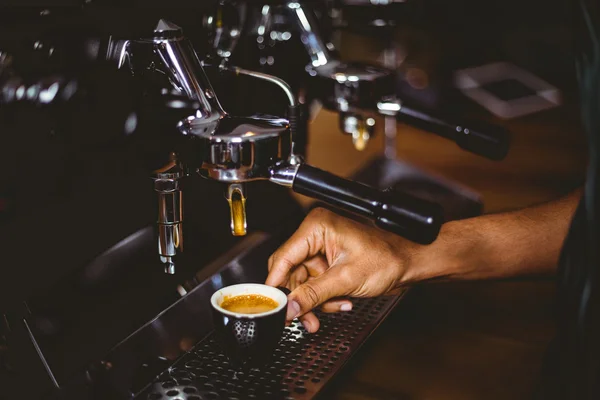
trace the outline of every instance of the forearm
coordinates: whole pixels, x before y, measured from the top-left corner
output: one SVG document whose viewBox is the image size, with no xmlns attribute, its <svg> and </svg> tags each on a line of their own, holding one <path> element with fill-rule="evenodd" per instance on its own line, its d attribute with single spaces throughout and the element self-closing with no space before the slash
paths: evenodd
<svg viewBox="0 0 600 400">
<path fill-rule="evenodd" d="M 560 252 L 581 194 L 579 190 L 563 198 L 541 205 L 531 207 L 516 211 L 489 215 L 458 221 L 453 221 L 444 225 L 437 241 L 415 253 L 403 281 L 407 283 L 426 280 L 448 279 L 455 280 L 471 280 L 504 278 L 522 275 L 543 275 L 555 272 L 558 262 Z"/>
</svg>

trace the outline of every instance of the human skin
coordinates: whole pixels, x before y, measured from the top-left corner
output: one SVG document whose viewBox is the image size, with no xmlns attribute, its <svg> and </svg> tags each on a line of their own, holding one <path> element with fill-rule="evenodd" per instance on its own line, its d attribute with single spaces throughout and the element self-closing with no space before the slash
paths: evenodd
<svg viewBox="0 0 600 400">
<path fill-rule="evenodd" d="M 506 278 L 527 275 L 549 275 L 555 273 L 561 249 L 582 192 L 578 190 L 560 199 L 515 211 L 486 215 L 444 224 L 436 241 L 429 245 L 420 245 L 376 228 L 345 218 L 325 209 L 314 209 L 305 219 L 298 229 L 270 258 L 268 264 L 269 272 L 266 284 L 274 286 L 284 286 L 290 289 L 287 317 L 288 322 L 298 317 L 310 333 L 319 330 L 319 321 L 312 310 L 319 307 L 326 312 L 351 311 L 352 304 L 348 297 L 376 297 L 415 283 L 434 280 L 477 280 Z"/>
</svg>

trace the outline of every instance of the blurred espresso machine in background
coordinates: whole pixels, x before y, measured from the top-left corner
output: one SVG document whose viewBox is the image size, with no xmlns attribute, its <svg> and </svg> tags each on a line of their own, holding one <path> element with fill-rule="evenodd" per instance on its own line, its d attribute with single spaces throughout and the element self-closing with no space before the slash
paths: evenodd
<svg viewBox="0 0 600 400">
<path fill-rule="evenodd" d="M 400 300 L 400 295 L 357 302 L 353 311 L 344 315 L 321 315 L 322 331 L 310 337 L 298 322 L 287 328 L 272 366 L 245 374 L 231 369 L 213 338 L 208 299 L 216 289 L 238 282 L 264 282 L 268 256 L 295 230 L 305 214 L 293 192 L 318 200 L 318 204 L 423 244 L 433 242 L 444 220 L 469 217 L 482 212 L 477 194 L 428 175 L 397 159 L 395 149 L 397 120 L 409 123 L 452 140 L 466 150 L 499 161 L 508 152 L 508 134 L 502 129 L 415 107 L 399 92 L 393 56 L 382 65 L 342 61 L 330 39 L 354 6 L 371 10 L 374 2 L 346 1 L 317 2 L 221 1 L 194 4 L 191 8 L 166 7 L 120 8 L 90 2 L 71 8 L 5 8 L 0 15 L 0 187 L 0 239 L 3 254 L 0 273 L 0 398 L 126 399 L 313 398 L 342 371 L 342 367 Z M 358 152 L 368 146 L 376 124 L 385 124 L 386 145 L 379 158 L 347 180 L 306 162 L 307 144 L 318 131 L 309 124 L 319 106 L 338 113 L 340 133 L 347 134 Z M 403 5 L 390 1 L 379 4 L 390 17 Z M 365 26 L 386 25 L 376 16 L 364 19 Z"/>
</svg>

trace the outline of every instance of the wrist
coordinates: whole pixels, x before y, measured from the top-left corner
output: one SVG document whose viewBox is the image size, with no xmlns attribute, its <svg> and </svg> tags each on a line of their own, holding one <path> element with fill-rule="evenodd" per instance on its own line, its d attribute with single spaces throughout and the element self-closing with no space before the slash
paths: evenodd
<svg viewBox="0 0 600 400">
<path fill-rule="evenodd" d="M 468 257 L 473 254 L 472 249 L 478 246 L 479 235 L 474 232 L 469 220 L 460 220 L 458 221 L 449 221 L 443 225 L 437 239 L 429 245 L 415 245 L 410 256 L 405 263 L 401 281 L 403 285 L 435 280 L 459 280 L 469 275 L 469 268 L 471 264 Z"/>
</svg>

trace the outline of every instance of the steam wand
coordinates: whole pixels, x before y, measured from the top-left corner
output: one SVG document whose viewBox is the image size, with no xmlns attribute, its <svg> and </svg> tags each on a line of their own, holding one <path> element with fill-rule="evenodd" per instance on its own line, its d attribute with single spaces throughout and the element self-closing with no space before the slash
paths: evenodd
<svg viewBox="0 0 600 400">
<path fill-rule="evenodd" d="M 277 85 L 284 93 L 289 103 L 287 110 L 287 116 L 289 123 L 289 127 L 292 138 L 292 153 L 290 159 L 290 164 L 297 164 L 302 162 L 302 156 L 301 156 L 295 152 L 295 145 L 298 141 L 297 139 L 300 134 L 298 124 L 300 116 L 300 106 L 290 86 L 284 80 L 272 75 L 245 69 L 233 66 L 228 66 L 221 62 L 219 69 L 225 71 L 234 73 L 237 75 L 243 75 L 259 79 Z"/>
</svg>

